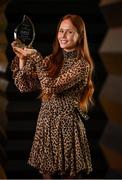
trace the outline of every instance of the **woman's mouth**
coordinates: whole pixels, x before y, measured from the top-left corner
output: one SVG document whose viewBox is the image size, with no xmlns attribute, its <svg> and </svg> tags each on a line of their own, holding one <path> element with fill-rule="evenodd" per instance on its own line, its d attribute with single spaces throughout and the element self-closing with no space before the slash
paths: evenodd
<svg viewBox="0 0 122 180">
<path fill-rule="evenodd" d="M 61 42 L 60 40 L 61 44 L 67 44 L 68 41 L 66 40 L 61 40 Z"/>
</svg>

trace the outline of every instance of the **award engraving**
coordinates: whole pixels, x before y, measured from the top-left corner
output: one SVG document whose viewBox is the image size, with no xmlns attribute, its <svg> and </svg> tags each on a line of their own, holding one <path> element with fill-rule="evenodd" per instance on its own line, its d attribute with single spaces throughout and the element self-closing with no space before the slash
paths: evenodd
<svg viewBox="0 0 122 180">
<path fill-rule="evenodd" d="M 22 22 L 15 28 L 14 33 L 14 39 L 17 40 L 22 43 L 26 45 L 27 46 L 32 46 L 33 42 L 35 38 L 35 30 L 34 25 L 31 20 L 28 16 L 24 15 L 23 18 Z"/>
</svg>

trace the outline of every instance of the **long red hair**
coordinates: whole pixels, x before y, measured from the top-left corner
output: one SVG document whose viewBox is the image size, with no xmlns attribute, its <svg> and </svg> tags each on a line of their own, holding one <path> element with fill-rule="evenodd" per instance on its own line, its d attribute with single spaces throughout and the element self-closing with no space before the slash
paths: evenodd
<svg viewBox="0 0 122 180">
<path fill-rule="evenodd" d="M 56 37 L 53 44 L 52 58 L 51 58 L 49 63 L 48 66 L 48 72 L 50 77 L 56 77 L 58 74 L 62 66 L 63 62 L 63 56 L 62 49 L 61 49 L 58 41 L 57 36 L 60 26 L 61 22 L 66 19 L 70 19 L 71 22 L 76 29 L 79 35 L 79 37 L 78 41 L 76 45 L 77 53 L 78 53 L 78 57 L 76 58 L 80 59 L 82 57 L 84 57 L 85 60 L 88 61 L 88 62 L 90 66 L 90 71 L 89 73 L 87 86 L 85 87 L 84 91 L 81 95 L 80 104 L 81 109 L 85 111 L 89 110 L 88 109 L 89 104 L 93 103 L 93 99 L 92 98 L 94 90 L 94 88 L 92 80 L 92 76 L 94 67 L 92 58 L 91 57 L 89 49 L 87 40 L 85 24 L 82 18 L 78 15 L 76 15 L 68 14 L 61 18 L 57 27 L 57 30 Z"/>
</svg>

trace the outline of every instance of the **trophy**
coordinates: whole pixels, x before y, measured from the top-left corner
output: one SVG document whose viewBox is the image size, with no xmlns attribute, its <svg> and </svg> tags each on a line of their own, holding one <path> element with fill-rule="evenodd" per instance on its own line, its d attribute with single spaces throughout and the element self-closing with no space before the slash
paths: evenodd
<svg viewBox="0 0 122 180">
<path fill-rule="evenodd" d="M 28 16 L 24 15 L 23 18 L 22 22 L 15 28 L 14 33 L 14 39 L 15 39 L 18 46 L 19 47 L 26 46 L 31 47 L 35 38 L 35 30 L 34 25 L 31 20 Z"/>
</svg>

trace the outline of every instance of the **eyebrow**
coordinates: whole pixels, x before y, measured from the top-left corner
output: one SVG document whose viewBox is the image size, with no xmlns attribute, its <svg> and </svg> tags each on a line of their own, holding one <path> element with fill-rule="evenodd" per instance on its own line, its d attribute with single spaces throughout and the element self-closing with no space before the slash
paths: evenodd
<svg viewBox="0 0 122 180">
<path fill-rule="evenodd" d="M 60 29 L 65 30 L 69 30 L 76 31 L 72 29 L 70 29 L 66 28 L 68 29 L 60 28 L 59 27 L 59 31 Z"/>
</svg>

